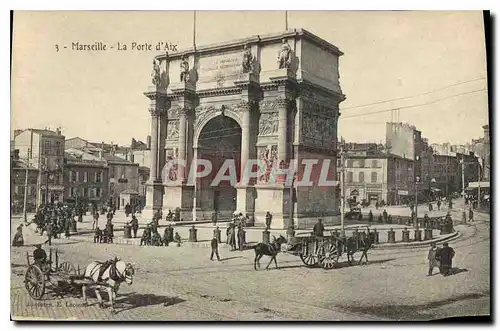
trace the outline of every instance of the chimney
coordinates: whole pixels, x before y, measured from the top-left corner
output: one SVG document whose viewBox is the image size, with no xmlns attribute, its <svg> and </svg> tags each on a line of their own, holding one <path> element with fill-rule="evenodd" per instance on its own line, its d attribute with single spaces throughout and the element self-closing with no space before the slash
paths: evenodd
<svg viewBox="0 0 500 331">
<path fill-rule="evenodd" d="M 129 161 L 133 163 L 134 161 L 134 156 L 132 148 L 129 152 Z"/>
<path fill-rule="evenodd" d="M 147 149 L 150 150 L 151 148 L 151 137 L 149 134 L 147 137 Z"/>
<path fill-rule="evenodd" d="M 132 150 L 135 149 L 136 143 L 136 141 L 133 137 L 132 139 L 131 146 L 130 147 Z"/>
</svg>

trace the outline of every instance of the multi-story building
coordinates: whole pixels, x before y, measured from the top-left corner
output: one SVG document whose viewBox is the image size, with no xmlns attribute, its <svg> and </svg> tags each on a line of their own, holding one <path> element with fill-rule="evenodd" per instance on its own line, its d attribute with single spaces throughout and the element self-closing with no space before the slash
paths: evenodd
<svg viewBox="0 0 500 331">
<path fill-rule="evenodd" d="M 460 181 L 461 188 L 467 188 L 471 182 L 476 182 L 480 181 L 481 175 L 481 169 L 478 157 L 473 153 L 475 152 L 471 152 L 466 154 L 456 154 L 457 160 L 459 164 L 459 170 L 461 173 L 462 161 L 463 162 L 464 183 L 462 187 L 462 177 L 460 172 L 460 177 L 459 181 Z"/>
<path fill-rule="evenodd" d="M 37 195 L 38 169 L 28 164 L 26 160 L 20 159 L 18 150 L 13 150 L 11 154 L 11 209 L 12 213 L 21 213 L 24 209 L 24 199 L 25 191 L 27 194 L 27 198 L 26 211 L 30 213 L 36 211 Z M 27 181 L 27 190 L 25 190 L 26 186 Z"/>
<path fill-rule="evenodd" d="M 108 187 L 106 199 L 107 204 L 115 206 L 118 209 L 122 207 L 127 203 L 134 204 L 140 201 L 139 192 L 140 179 L 139 178 L 139 165 L 130 160 L 130 153 L 129 148 L 119 146 L 115 144 L 107 144 L 103 142 L 99 143 L 90 142 L 78 137 L 67 139 L 66 143 L 69 147 L 86 152 L 105 162 L 108 169 Z M 119 156 L 129 155 L 124 158 Z"/>
<path fill-rule="evenodd" d="M 119 209 L 127 204 L 136 204 L 139 200 L 139 165 L 119 157 L 111 153 L 104 153 L 103 157 L 106 161 L 108 166 L 109 180 L 109 196 L 108 201 L 112 203 L 117 209 Z"/>
<path fill-rule="evenodd" d="M 108 197 L 108 188 L 109 186 L 107 162 L 91 154 L 75 149 L 66 149 L 66 159 L 64 171 L 64 183 L 66 188 L 65 195 L 65 200 L 76 203 L 81 202 L 98 206 L 105 204 Z"/>
<path fill-rule="evenodd" d="M 456 192 L 461 192 L 461 168 L 456 153 L 450 152 L 446 154 L 441 154 L 435 153 L 433 156 L 433 181 L 432 186 L 440 190 L 433 189 L 441 194 L 441 196 L 447 197 Z"/>
<path fill-rule="evenodd" d="M 14 145 L 15 149 L 19 150 L 19 158 L 28 161 L 31 166 L 38 169 L 37 190 L 37 204 L 49 202 L 62 202 L 64 197 L 63 173 L 64 161 L 65 138 L 61 133 L 60 128 L 55 131 L 47 129 L 31 129 L 16 130 L 14 137 Z"/>
</svg>

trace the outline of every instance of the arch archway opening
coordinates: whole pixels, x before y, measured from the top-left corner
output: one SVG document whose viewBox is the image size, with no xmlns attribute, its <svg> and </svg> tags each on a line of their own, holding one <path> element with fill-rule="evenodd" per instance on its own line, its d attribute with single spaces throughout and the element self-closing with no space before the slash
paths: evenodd
<svg viewBox="0 0 500 331">
<path fill-rule="evenodd" d="M 202 178 L 197 181 L 197 188 L 200 192 L 199 197 L 201 198 L 200 205 L 202 212 L 217 212 L 219 218 L 224 217 L 230 217 L 236 209 L 236 201 L 237 197 L 235 185 L 240 179 L 241 148 L 242 132 L 240 125 L 233 119 L 224 115 L 220 115 L 207 122 L 201 131 L 198 140 L 198 159 L 203 159 L 211 163 L 212 167 L 210 174 Z M 222 173 L 224 180 L 219 181 L 216 176 L 220 177 Z"/>
</svg>

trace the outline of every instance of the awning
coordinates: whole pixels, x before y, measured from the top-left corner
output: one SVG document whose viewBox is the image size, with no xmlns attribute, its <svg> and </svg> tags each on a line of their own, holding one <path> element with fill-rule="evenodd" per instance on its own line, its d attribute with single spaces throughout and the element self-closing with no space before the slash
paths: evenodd
<svg viewBox="0 0 500 331">
<path fill-rule="evenodd" d="M 470 182 L 468 186 L 468 188 L 490 188 L 490 182 Z"/>
</svg>

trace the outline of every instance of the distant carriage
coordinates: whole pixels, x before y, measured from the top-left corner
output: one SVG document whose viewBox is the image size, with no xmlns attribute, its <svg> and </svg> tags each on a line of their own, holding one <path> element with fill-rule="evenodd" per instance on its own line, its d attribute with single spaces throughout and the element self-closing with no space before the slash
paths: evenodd
<svg viewBox="0 0 500 331">
<path fill-rule="evenodd" d="M 319 237 L 313 236 L 300 236 L 294 237 L 292 243 L 290 241 L 287 252 L 300 257 L 305 266 L 312 267 L 319 266 L 325 269 L 332 269 L 336 267 L 341 257 L 346 254 L 349 265 L 354 259 L 355 252 L 362 252 L 360 263 L 364 257 L 368 262 L 367 253 L 372 246 L 372 240 L 368 227 L 368 234 L 355 231 L 351 237 L 343 237 L 333 231 L 330 236 Z"/>
</svg>

